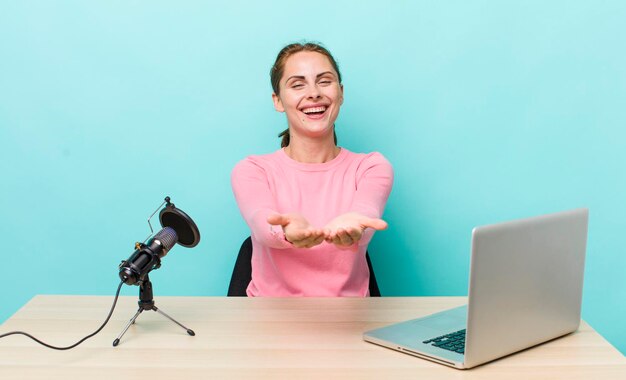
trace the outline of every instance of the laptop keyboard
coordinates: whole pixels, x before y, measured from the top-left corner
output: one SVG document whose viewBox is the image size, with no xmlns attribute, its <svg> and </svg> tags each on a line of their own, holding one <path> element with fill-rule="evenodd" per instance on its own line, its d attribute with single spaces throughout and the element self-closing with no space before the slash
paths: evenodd
<svg viewBox="0 0 626 380">
<path fill-rule="evenodd" d="M 429 343 L 433 346 L 456 352 L 464 355 L 465 339 L 465 334 L 466 330 L 464 329 L 452 333 L 433 338 L 423 341 L 424 344 L 429 344 Z"/>
</svg>

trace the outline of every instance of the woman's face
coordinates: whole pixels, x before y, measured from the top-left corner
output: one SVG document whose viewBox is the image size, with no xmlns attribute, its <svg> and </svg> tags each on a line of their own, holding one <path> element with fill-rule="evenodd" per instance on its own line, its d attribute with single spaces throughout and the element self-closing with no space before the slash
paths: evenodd
<svg viewBox="0 0 626 380">
<path fill-rule="evenodd" d="M 331 134 L 343 100 L 343 86 L 339 83 L 338 76 L 331 63 L 325 55 L 315 52 L 298 52 L 288 58 L 285 64 L 283 75 L 279 83 L 280 95 L 272 94 L 275 109 L 280 112 L 285 112 L 287 117 L 291 135 L 298 135 L 310 137 L 318 137 Z"/>
</svg>

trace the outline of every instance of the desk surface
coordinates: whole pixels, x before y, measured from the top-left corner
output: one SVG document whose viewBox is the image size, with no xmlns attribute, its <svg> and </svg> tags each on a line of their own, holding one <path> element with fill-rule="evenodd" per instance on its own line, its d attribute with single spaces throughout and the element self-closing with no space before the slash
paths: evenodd
<svg viewBox="0 0 626 380">
<path fill-rule="evenodd" d="M 54 351 L 39 345 L 24 336 L 10 336 L 0 340 L 0 379 L 65 379 L 82 377 L 92 379 L 145 379 L 270 378 L 370 378 L 374 379 L 395 378 L 445 379 L 452 378 L 509 379 L 513 378 L 626 379 L 626 358 L 584 322 L 576 333 L 470 370 L 457 370 L 364 342 L 362 338 L 363 331 L 464 304 L 466 297 L 338 298 L 270 298 L 183 297 L 155 297 L 156 306 L 196 332 L 196 337 L 188 336 L 184 330 L 155 312 L 143 312 L 115 349 L 112 342 L 137 310 L 136 297 L 121 297 L 109 324 L 97 335 L 70 351 Z M 69 345 L 95 330 L 104 319 L 111 305 L 112 297 L 100 296 L 36 296 L 0 327 L 0 333 L 21 329 L 53 345 Z"/>
</svg>

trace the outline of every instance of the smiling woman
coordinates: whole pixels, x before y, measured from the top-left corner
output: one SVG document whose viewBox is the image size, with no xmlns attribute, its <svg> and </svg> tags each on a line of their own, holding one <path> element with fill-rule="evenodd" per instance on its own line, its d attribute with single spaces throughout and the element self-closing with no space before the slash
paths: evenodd
<svg viewBox="0 0 626 380">
<path fill-rule="evenodd" d="M 337 63 L 328 50 L 317 44 L 289 44 L 281 50 L 271 71 L 274 109 L 287 115 L 288 129 L 279 135 L 282 139 L 280 150 L 270 154 L 248 157 L 236 165 L 232 173 L 232 186 L 239 208 L 251 231 L 253 249 L 252 258 L 252 278 L 247 288 L 248 296 L 369 296 L 369 271 L 365 254 L 374 231 L 385 229 L 387 224 L 381 217 L 392 186 L 393 172 L 391 165 L 380 153 L 354 153 L 337 146 L 335 123 L 343 101 L 343 87 Z"/>
</svg>

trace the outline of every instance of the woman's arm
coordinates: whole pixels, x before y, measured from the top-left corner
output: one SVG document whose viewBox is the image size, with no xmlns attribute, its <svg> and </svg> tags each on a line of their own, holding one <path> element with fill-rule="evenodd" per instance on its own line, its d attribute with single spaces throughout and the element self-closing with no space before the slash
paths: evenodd
<svg viewBox="0 0 626 380">
<path fill-rule="evenodd" d="M 277 212 L 264 169 L 248 158 L 239 162 L 234 168 L 231 174 L 231 184 L 235 198 L 244 219 L 250 228 L 253 238 L 262 244 L 274 248 L 289 248 L 293 246 L 287 241 L 281 228 L 275 228 L 267 222 L 268 216 Z"/>
<path fill-rule="evenodd" d="M 367 245 L 371 239 L 375 230 L 381 230 L 387 228 L 387 223 L 381 219 L 385 206 L 393 184 L 393 169 L 390 163 L 379 153 L 372 153 L 362 162 L 357 171 L 357 177 L 356 190 L 351 207 L 349 212 L 338 216 L 331 221 L 325 228 L 329 231 L 326 240 L 342 248 L 356 250 L 357 245 Z"/>
<path fill-rule="evenodd" d="M 279 214 L 269 187 L 265 170 L 250 159 L 245 159 L 237 164 L 231 173 L 231 183 L 236 200 L 244 219 L 250 228 L 253 237 L 262 244 L 274 248 L 309 248 L 324 242 L 325 234 L 324 230 L 312 227 L 303 216 L 295 213 L 287 214 Z"/>
</svg>

